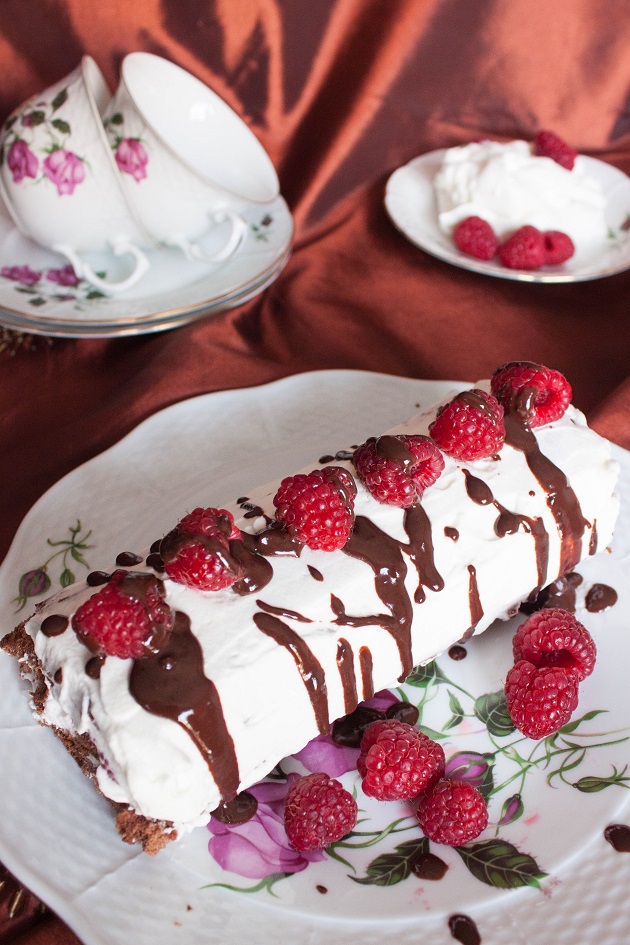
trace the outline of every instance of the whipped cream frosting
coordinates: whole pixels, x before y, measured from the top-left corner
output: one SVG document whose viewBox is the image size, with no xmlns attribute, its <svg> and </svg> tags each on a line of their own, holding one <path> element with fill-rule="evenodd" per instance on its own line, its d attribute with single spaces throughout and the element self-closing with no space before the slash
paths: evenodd
<svg viewBox="0 0 630 945">
<path fill-rule="evenodd" d="M 217 805 L 264 777 L 284 757 L 301 749 L 308 741 L 377 690 L 394 684 L 414 666 L 428 661 L 462 638 L 484 631 L 495 619 L 511 616 L 526 597 L 610 542 L 618 509 L 615 487 L 618 471 L 607 442 L 588 428 L 582 413 L 570 406 L 562 419 L 532 432 L 518 420 L 507 422 L 507 442 L 497 457 L 463 464 L 447 456 L 443 473 L 411 512 L 376 502 L 357 478 L 355 529 L 346 549 L 334 552 L 302 550 L 264 557 L 272 569 L 271 580 L 251 593 L 195 591 L 158 574 L 168 603 L 177 615 L 170 645 L 149 659 L 125 660 L 109 656 L 94 671 L 94 658 L 70 628 L 49 636 L 40 629 L 46 617 L 71 614 L 99 588 L 77 583 L 46 602 L 26 624 L 50 686 L 41 721 L 71 732 L 89 734 L 99 754 L 98 785 L 103 794 L 149 818 L 171 822 L 180 833 L 205 822 Z M 228 506 L 242 532 L 263 533 L 273 515 L 275 482 Z M 427 434 L 434 410 L 413 418 L 390 433 Z M 155 573 L 142 561 L 129 572 Z M 334 461 L 353 472 L 351 461 Z"/>
<path fill-rule="evenodd" d="M 520 139 L 505 143 L 485 141 L 447 149 L 434 181 L 440 228 L 449 235 L 458 223 L 469 216 L 479 216 L 487 221 L 501 240 L 523 225 L 532 225 L 543 231 L 559 230 L 568 234 L 576 245 L 605 240 L 607 235 L 605 216 L 606 200 L 600 183 L 588 174 L 584 158 L 578 155 L 572 170 L 567 170 L 551 158 L 533 155 L 531 144 Z"/>
</svg>

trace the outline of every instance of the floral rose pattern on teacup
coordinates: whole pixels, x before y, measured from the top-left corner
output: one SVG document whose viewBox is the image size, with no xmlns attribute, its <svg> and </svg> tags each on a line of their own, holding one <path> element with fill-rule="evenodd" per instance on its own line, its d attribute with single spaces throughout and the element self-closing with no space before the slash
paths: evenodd
<svg viewBox="0 0 630 945">
<path fill-rule="evenodd" d="M 129 175 L 138 183 L 147 177 L 147 165 L 149 161 L 149 156 L 144 145 L 139 137 L 125 136 L 121 133 L 124 120 L 122 114 L 117 112 L 104 122 L 105 128 L 108 135 L 117 165 L 120 171 Z"/>
<path fill-rule="evenodd" d="M 0 164 L 5 158 L 15 184 L 48 181 L 56 186 L 59 196 L 72 195 L 76 189 L 86 178 L 86 166 L 81 157 L 66 147 L 71 133 L 71 126 L 58 112 L 68 100 L 68 89 L 62 89 L 51 102 L 29 103 L 22 113 L 12 116 L 5 124 L 0 151 Z"/>
<path fill-rule="evenodd" d="M 43 171 L 46 177 L 55 184 L 60 195 L 66 194 L 71 195 L 78 184 L 82 183 L 85 178 L 86 173 L 83 161 L 72 152 L 62 149 L 56 149 L 50 153 L 43 163 Z"/>
<path fill-rule="evenodd" d="M 19 184 L 27 177 L 35 179 L 39 168 L 39 161 L 35 154 L 31 151 L 24 139 L 16 138 L 12 143 L 7 155 L 7 163 L 12 174 L 14 182 Z"/>
</svg>

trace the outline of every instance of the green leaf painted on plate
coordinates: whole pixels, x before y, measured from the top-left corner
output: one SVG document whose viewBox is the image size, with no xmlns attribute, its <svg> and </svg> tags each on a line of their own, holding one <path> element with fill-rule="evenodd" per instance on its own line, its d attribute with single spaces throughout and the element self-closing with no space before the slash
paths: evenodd
<svg viewBox="0 0 630 945">
<path fill-rule="evenodd" d="M 486 727 L 491 735 L 498 737 L 504 737 L 511 734 L 515 731 L 515 727 L 509 714 L 504 691 L 501 690 L 497 692 L 485 694 L 477 698 L 474 705 L 474 714 Z"/>
<path fill-rule="evenodd" d="M 425 687 L 433 683 L 440 684 L 450 682 L 442 671 L 435 660 L 423 666 L 415 667 L 405 681 L 408 684 L 417 687 Z"/>
<path fill-rule="evenodd" d="M 61 573 L 60 578 L 60 583 L 62 588 L 66 588 L 73 584 L 75 580 L 75 576 L 69 568 L 65 567 Z"/>
<path fill-rule="evenodd" d="M 378 856 L 368 866 L 365 877 L 350 877 L 356 883 L 366 885 L 391 886 L 395 885 L 409 877 L 412 873 L 414 864 L 418 857 L 426 855 L 429 851 L 429 841 L 425 836 L 417 839 L 406 841 L 396 846 L 395 851 Z"/>
<path fill-rule="evenodd" d="M 529 854 L 521 853 L 514 845 L 504 840 L 496 838 L 455 848 L 457 852 L 472 875 L 487 885 L 497 888 L 510 889 L 526 886 L 540 888 L 540 882 L 547 874 L 541 871 L 535 860 Z"/>
</svg>

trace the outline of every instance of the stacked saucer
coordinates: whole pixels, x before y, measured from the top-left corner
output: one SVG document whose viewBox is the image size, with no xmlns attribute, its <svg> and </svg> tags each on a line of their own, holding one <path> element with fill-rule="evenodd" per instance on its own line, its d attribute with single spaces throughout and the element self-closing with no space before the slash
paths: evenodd
<svg viewBox="0 0 630 945">
<path fill-rule="evenodd" d="M 294 226 L 269 156 L 243 121 L 208 87 L 173 63 L 151 54 L 133 53 L 124 60 L 120 85 L 113 100 L 95 62 L 87 55 L 71 75 L 22 105 L 4 124 L 0 141 L 4 158 L 0 171 L 0 322 L 14 329 L 60 336 L 95 336 L 133 334 L 161 330 L 239 305 L 260 292 L 276 278 L 289 257 Z"/>
</svg>

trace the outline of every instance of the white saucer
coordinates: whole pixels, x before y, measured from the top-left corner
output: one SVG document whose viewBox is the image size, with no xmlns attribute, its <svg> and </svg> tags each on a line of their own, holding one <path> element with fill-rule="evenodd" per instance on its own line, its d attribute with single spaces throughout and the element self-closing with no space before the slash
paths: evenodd
<svg viewBox="0 0 630 945">
<path fill-rule="evenodd" d="M 586 165 L 587 173 L 601 183 L 607 200 L 606 221 L 608 228 L 608 240 L 604 243 L 596 242 L 582 249 L 570 260 L 561 266 L 545 268 L 539 271 L 511 270 L 494 261 L 485 262 L 461 253 L 439 226 L 433 186 L 434 177 L 442 162 L 445 150 L 441 149 L 419 156 L 394 172 L 386 184 L 385 207 L 395 226 L 414 244 L 434 256 L 459 267 L 499 278 L 540 283 L 564 283 L 597 279 L 615 274 L 630 268 L 630 178 L 618 169 L 597 159 L 581 156 Z"/>
<path fill-rule="evenodd" d="M 147 250 L 151 265 L 149 272 L 133 289 L 115 296 L 105 296 L 84 281 L 68 286 L 55 281 L 55 270 L 63 269 L 67 262 L 64 258 L 35 244 L 18 231 L 1 202 L 0 207 L 0 325 L 27 332 L 66 337 L 120 336 L 165 330 L 239 305 L 258 294 L 276 278 L 289 258 L 293 233 L 292 217 L 284 199 L 280 196 L 266 208 L 242 207 L 241 211 L 249 225 L 244 246 L 232 259 L 218 266 L 186 260 L 178 249 Z M 126 261 L 107 254 L 91 254 L 87 258 L 97 273 L 105 272 L 113 282 L 126 275 Z M 218 248 L 225 239 L 222 226 L 216 228 L 203 245 L 209 253 Z"/>
</svg>

